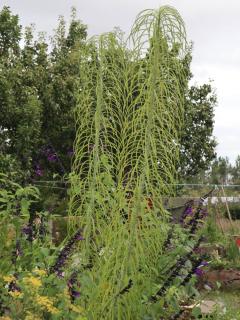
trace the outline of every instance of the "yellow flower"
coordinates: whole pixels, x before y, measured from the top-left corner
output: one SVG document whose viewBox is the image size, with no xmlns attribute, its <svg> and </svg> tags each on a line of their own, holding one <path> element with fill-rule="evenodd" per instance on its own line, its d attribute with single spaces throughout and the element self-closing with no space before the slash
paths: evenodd
<svg viewBox="0 0 240 320">
<path fill-rule="evenodd" d="M 6 282 L 11 282 L 15 280 L 16 280 L 14 276 L 12 275 L 8 275 L 10 276 L 3 276 L 3 280 Z"/>
<path fill-rule="evenodd" d="M 12 297 L 16 298 L 20 298 L 24 295 L 20 292 L 18 291 L 10 291 L 9 293 Z"/>
<path fill-rule="evenodd" d="M 0 316 L 0 320 L 12 320 L 10 317 L 6 316 L 2 316 L 1 318 Z"/>
<path fill-rule="evenodd" d="M 28 311 L 27 310 L 27 314 L 24 320 L 42 320 L 39 318 L 35 315 Z"/>
<path fill-rule="evenodd" d="M 33 269 L 34 273 L 40 276 L 43 276 L 47 274 L 48 273 L 44 270 L 40 269 L 34 269 L 34 271 Z"/>
<path fill-rule="evenodd" d="M 10 226 L 8 229 L 6 239 L 6 246 L 8 247 L 13 243 L 11 242 L 15 239 L 16 235 L 16 232 L 13 226 Z"/>
<path fill-rule="evenodd" d="M 71 304 L 69 307 L 71 310 L 77 313 L 81 313 L 79 314 L 83 313 L 84 309 L 80 306 L 78 306 Z"/>
<path fill-rule="evenodd" d="M 39 288 L 42 284 L 41 280 L 32 276 L 31 276 L 27 278 L 24 278 L 23 281 L 27 284 L 31 285 L 36 288 Z"/>
<path fill-rule="evenodd" d="M 47 311 L 51 313 L 52 314 L 58 314 L 59 312 L 59 310 L 55 307 L 53 305 L 53 301 L 49 298 L 46 296 L 39 296 L 39 294 L 36 298 L 36 300 L 37 304 L 38 304 L 43 307 L 47 309 Z"/>
<path fill-rule="evenodd" d="M 67 298 L 67 300 L 70 300 L 69 290 L 66 288 L 63 290 L 63 294 L 64 298 Z"/>
</svg>

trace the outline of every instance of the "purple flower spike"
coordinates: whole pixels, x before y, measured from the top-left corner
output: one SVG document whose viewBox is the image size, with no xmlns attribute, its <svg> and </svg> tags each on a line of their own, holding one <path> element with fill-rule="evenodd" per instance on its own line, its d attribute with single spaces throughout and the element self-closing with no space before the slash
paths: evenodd
<svg viewBox="0 0 240 320">
<path fill-rule="evenodd" d="M 201 265 L 199 266 L 207 266 L 209 263 L 206 261 L 202 261 Z"/>
<path fill-rule="evenodd" d="M 84 238 L 81 234 L 81 233 L 77 234 L 76 235 L 75 241 L 76 240 L 84 240 Z"/>
<path fill-rule="evenodd" d="M 78 230 L 68 242 L 62 250 L 61 250 L 55 263 L 50 269 L 50 273 L 55 273 L 59 276 L 62 276 L 63 272 L 62 269 L 65 265 L 68 259 L 71 255 L 72 254 L 77 241 L 81 240 L 85 240 L 84 239 L 82 236 L 82 229 Z"/>
<path fill-rule="evenodd" d="M 24 226 L 22 229 L 22 233 L 26 235 L 30 235 L 32 233 L 32 229 L 31 226 L 27 225 L 28 226 Z"/>
<path fill-rule="evenodd" d="M 68 291 L 71 299 L 73 303 L 73 301 L 77 298 L 80 297 L 80 291 L 76 290 L 76 286 L 78 289 L 80 286 L 80 284 L 77 279 L 77 272 L 75 272 L 77 271 L 73 272 L 71 276 L 70 277 L 70 278 L 67 283 L 68 287 Z"/>
<path fill-rule="evenodd" d="M 80 292 L 75 290 L 71 290 L 71 296 L 75 298 L 81 297 L 80 296 Z"/>
<path fill-rule="evenodd" d="M 48 161 L 51 162 L 56 162 L 58 160 L 57 155 L 53 153 L 54 154 L 49 154 L 47 157 Z"/>
<path fill-rule="evenodd" d="M 20 287 L 18 287 L 15 281 L 11 281 L 8 287 L 8 291 L 11 292 L 21 292 L 21 291 Z"/>
<path fill-rule="evenodd" d="M 199 277 L 203 276 L 204 272 L 201 268 L 200 269 L 199 267 L 195 269 L 194 273 Z"/>
<path fill-rule="evenodd" d="M 36 165 L 36 167 L 35 171 L 34 171 L 37 176 L 43 176 L 43 171 L 39 165 Z"/>
</svg>

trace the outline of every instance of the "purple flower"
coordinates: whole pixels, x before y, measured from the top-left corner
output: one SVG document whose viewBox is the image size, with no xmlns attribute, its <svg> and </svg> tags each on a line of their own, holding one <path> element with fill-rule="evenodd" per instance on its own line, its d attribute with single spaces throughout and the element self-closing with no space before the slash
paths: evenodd
<svg viewBox="0 0 240 320">
<path fill-rule="evenodd" d="M 55 273 L 59 276 L 62 276 L 63 271 L 62 270 L 62 269 L 65 265 L 68 259 L 71 255 L 72 254 L 77 241 L 81 240 L 85 240 L 84 239 L 82 236 L 82 231 L 81 229 L 77 231 L 73 236 L 67 243 L 65 247 L 61 250 L 55 263 L 50 269 L 50 273 Z"/>
<path fill-rule="evenodd" d="M 192 217 L 193 215 L 193 200 L 190 200 L 192 201 L 188 202 L 184 210 L 180 219 L 180 222 L 183 224 L 187 223 L 185 221 L 185 219 L 187 219 L 188 217 Z"/>
<path fill-rule="evenodd" d="M 50 153 L 52 154 L 48 154 L 47 158 L 49 162 L 56 162 L 58 159 L 57 155 L 54 153 Z"/>
<path fill-rule="evenodd" d="M 15 281 L 11 281 L 9 284 L 8 289 L 9 292 L 21 292 L 21 291 L 20 287 L 18 287 Z"/>
<path fill-rule="evenodd" d="M 204 272 L 200 267 L 197 267 L 194 272 L 198 277 L 199 277 L 203 276 Z"/>
<path fill-rule="evenodd" d="M 71 297 L 77 298 L 80 297 L 80 292 L 75 290 L 71 290 Z"/>
<path fill-rule="evenodd" d="M 32 227 L 29 225 L 25 226 L 22 228 L 22 233 L 28 236 L 29 235 L 32 233 Z"/>
<path fill-rule="evenodd" d="M 187 207 L 184 213 L 185 213 L 185 216 L 192 215 L 193 211 L 193 209 L 190 205 L 189 207 Z"/>
<path fill-rule="evenodd" d="M 22 228 L 22 232 L 25 236 L 26 234 L 26 239 L 31 242 L 35 239 L 35 235 L 33 234 L 35 234 L 33 225 L 31 224 L 33 223 L 27 223 L 29 224 L 25 226 Z"/>
<path fill-rule="evenodd" d="M 200 266 L 207 266 L 209 263 L 206 261 L 202 261 Z"/>
<path fill-rule="evenodd" d="M 76 298 L 80 297 L 80 291 L 76 290 L 76 285 L 79 289 L 80 285 L 80 284 L 77 279 L 77 272 L 76 271 L 71 274 L 70 278 L 67 283 L 68 287 L 69 294 L 72 301 L 73 302 Z"/>
<path fill-rule="evenodd" d="M 43 148 L 43 152 L 42 150 L 43 153 L 47 158 L 49 162 L 54 162 L 58 161 L 58 159 L 57 155 L 53 149 L 54 148 L 48 147 L 47 148 Z"/>
<path fill-rule="evenodd" d="M 43 171 L 40 167 L 39 165 L 36 165 L 35 171 L 34 171 L 37 176 L 43 176 Z"/>
</svg>

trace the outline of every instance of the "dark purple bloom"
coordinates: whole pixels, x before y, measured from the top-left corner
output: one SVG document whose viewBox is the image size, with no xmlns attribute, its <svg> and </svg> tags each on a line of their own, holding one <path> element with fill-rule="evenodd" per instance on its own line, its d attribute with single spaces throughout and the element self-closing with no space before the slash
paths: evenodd
<svg viewBox="0 0 240 320">
<path fill-rule="evenodd" d="M 185 221 L 185 220 L 189 220 L 189 217 L 192 217 L 194 212 L 193 211 L 193 200 L 189 201 L 191 202 L 188 202 L 184 210 L 180 219 L 180 222 L 185 225 L 185 224 L 189 224 L 190 223 Z M 192 220 L 191 218 L 190 222 Z"/>
<path fill-rule="evenodd" d="M 185 213 L 185 216 L 192 215 L 193 211 L 193 209 L 190 205 L 189 207 L 187 207 L 184 213 Z"/>
<path fill-rule="evenodd" d="M 79 288 L 80 286 L 80 284 L 77 279 L 77 273 L 76 271 L 71 274 L 70 278 L 67 283 L 68 287 L 69 294 L 72 301 L 73 302 L 76 298 L 80 297 L 80 291 L 77 290 L 76 287 Z"/>
<path fill-rule="evenodd" d="M 204 272 L 201 268 L 197 267 L 194 272 L 198 277 L 201 277 L 204 273 Z"/>
<path fill-rule="evenodd" d="M 71 297 L 77 298 L 80 297 L 80 292 L 75 290 L 71 290 Z"/>
<path fill-rule="evenodd" d="M 202 261 L 200 266 L 207 266 L 209 263 L 206 261 Z"/>
<path fill-rule="evenodd" d="M 43 176 L 43 171 L 40 166 L 41 165 L 36 165 L 35 171 L 34 171 L 37 176 Z"/>
<path fill-rule="evenodd" d="M 81 233 L 77 233 L 75 239 L 76 240 L 84 240 L 84 239 Z"/>
<path fill-rule="evenodd" d="M 27 225 L 22 228 L 22 233 L 26 235 L 30 235 L 32 232 L 32 227 L 29 225 Z"/>
<path fill-rule="evenodd" d="M 15 291 L 20 292 L 21 292 L 21 291 L 20 287 L 18 287 L 15 281 L 11 281 L 9 284 L 8 289 L 9 292 L 17 292 Z"/>
<path fill-rule="evenodd" d="M 61 250 L 55 263 L 50 269 L 50 273 L 55 273 L 59 276 L 60 274 L 61 276 L 63 272 L 62 269 L 65 265 L 68 259 L 71 255 L 72 254 L 77 241 L 81 240 L 85 240 L 84 239 L 82 236 L 82 230 L 80 229 L 73 235 L 62 250 Z"/>
<path fill-rule="evenodd" d="M 52 147 L 48 147 L 43 149 L 43 153 L 47 158 L 49 162 L 54 162 L 58 161 L 58 158 L 56 153 Z"/>
<path fill-rule="evenodd" d="M 32 221 L 30 222 L 25 226 L 22 228 L 22 232 L 25 236 L 26 234 L 26 239 L 29 241 L 33 241 L 35 238 L 35 233 L 33 225 L 33 222 Z"/>
<path fill-rule="evenodd" d="M 58 159 L 56 154 L 54 153 L 52 153 L 48 155 L 47 158 L 49 162 L 56 162 Z"/>
</svg>

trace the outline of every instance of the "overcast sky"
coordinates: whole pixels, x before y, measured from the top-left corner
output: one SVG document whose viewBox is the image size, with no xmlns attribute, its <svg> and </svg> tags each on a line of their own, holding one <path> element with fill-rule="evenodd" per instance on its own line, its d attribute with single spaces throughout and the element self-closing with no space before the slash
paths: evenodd
<svg viewBox="0 0 240 320">
<path fill-rule="evenodd" d="M 35 22 L 37 31 L 46 31 L 49 35 L 56 26 L 58 15 L 64 15 L 67 21 L 70 16 L 70 9 L 72 5 L 77 8 L 79 17 L 88 27 L 88 34 L 91 35 L 109 31 L 116 26 L 120 27 L 124 32 L 128 33 L 136 15 L 142 10 L 150 8 L 157 8 L 162 5 L 172 5 L 179 11 L 185 22 L 189 40 L 194 42 L 192 69 L 195 83 L 200 84 L 212 79 L 218 98 L 218 105 L 215 111 L 215 128 L 214 133 L 218 142 L 217 153 L 222 156 L 228 156 L 232 163 L 240 152 L 240 128 L 239 124 L 240 118 L 240 0 L 167 0 L 163 1 L 151 0 L 56 0 L 0 0 L 0 6 L 8 4 L 14 13 L 19 14 L 21 23 L 24 27 Z"/>
</svg>

